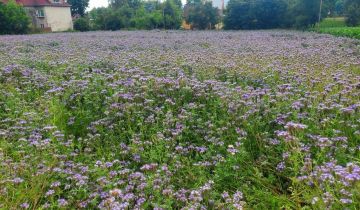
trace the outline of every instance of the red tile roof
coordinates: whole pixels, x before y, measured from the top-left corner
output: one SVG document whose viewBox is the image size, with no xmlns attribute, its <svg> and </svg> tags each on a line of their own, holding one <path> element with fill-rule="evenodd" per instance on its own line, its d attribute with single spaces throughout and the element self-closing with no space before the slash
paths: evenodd
<svg viewBox="0 0 360 210">
<path fill-rule="evenodd" d="M 47 6 L 64 7 L 69 7 L 72 6 L 63 0 L 60 0 L 60 3 L 52 3 L 51 1 L 47 0 L 16 0 L 17 3 L 22 5 L 26 7 L 43 6 Z M 5 2 L 5 3 L 9 1 L 7 0 L 0 0 L 1 1 Z"/>
</svg>

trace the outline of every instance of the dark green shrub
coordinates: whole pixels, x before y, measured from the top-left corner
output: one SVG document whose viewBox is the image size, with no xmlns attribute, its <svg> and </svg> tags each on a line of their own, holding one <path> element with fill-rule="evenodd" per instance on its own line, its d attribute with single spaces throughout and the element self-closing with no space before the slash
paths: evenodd
<svg viewBox="0 0 360 210">
<path fill-rule="evenodd" d="M 90 25 L 88 19 L 84 17 L 83 17 L 76 19 L 74 22 L 74 29 L 78 31 L 84 32 L 85 31 L 89 31 L 90 29 Z"/>
</svg>

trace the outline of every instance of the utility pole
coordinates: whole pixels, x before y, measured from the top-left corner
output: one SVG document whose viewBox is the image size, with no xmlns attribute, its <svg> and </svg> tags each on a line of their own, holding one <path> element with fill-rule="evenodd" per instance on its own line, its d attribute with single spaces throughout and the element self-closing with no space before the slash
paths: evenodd
<svg viewBox="0 0 360 210">
<path fill-rule="evenodd" d="M 319 13 L 319 18 L 318 22 L 320 23 L 321 19 L 322 8 L 323 0 L 320 0 L 320 4 Z"/>
<path fill-rule="evenodd" d="M 224 12 L 224 6 L 225 8 L 224 4 L 224 0 L 222 0 L 221 3 L 222 4 L 221 7 L 221 16 L 223 16 Z"/>
</svg>

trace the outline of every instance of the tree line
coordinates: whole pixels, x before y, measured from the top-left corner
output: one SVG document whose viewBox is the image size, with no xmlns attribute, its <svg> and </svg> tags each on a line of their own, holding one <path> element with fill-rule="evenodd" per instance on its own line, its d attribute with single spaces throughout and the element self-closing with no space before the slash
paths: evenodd
<svg viewBox="0 0 360 210">
<path fill-rule="evenodd" d="M 180 29 L 183 20 L 194 29 L 214 29 L 217 24 L 221 23 L 225 29 L 237 30 L 242 29 L 262 29 L 285 28 L 305 28 L 310 27 L 325 17 L 332 16 L 346 16 L 348 25 L 354 26 L 360 24 L 360 0 L 253 0 L 230 0 L 226 6 L 226 10 L 222 12 L 213 6 L 211 1 L 203 0 L 187 0 L 186 4 L 182 5 L 180 0 L 166 0 L 162 3 L 158 1 L 124 0 L 110 0 L 108 8 L 100 8 L 94 9 L 82 18 L 75 21 L 75 27 L 81 31 L 90 30 L 118 30 L 123 28 L 132 29 Z"/>
<path fill-rule="evenodd" d="M 162 1 L 154 0 L 109 0 L 109 7 L 95 8 L 88 12 L 86 10 L 90 0 L 67 0 L 72 5 L 71 10 L 73 17 L 75 17 L 74 28 L 79 31 L 100 30 L 141 29 L 147 30 L 156 29 L 180 29 L 184 22 L 193 29 L 203 30 L 206 29 L 214 29 L 216 25 L 230 30 L 249 29 L 295 28 L 304 28 L 312 26 L 322 18 L 329 16 L 346 16 L 347 25 L 354 26 L 360 24 L 360 0 L 231 0 L 227 3 L 225 11 L 221 11 L 217 8 L 213 6 L 212 2 L 207 0 L 188 0 L 184 6 L 180 0 L 166 0 Z M 26 14 L 25 10 L 21 6 L 16 4 L 14 0 L 10 0 L 7 4 L 3 4 L 0 0 L 0 34 L 8 33 L 13 34 L 25 33 L 29 31 L 30 19 Z M 322 4 L 322 8 L 320 13 L 320 4 Z"/>
<path fill-rule="evenodd" d="M 117 30 L 125 28 L 128 29 L 180 29 L 183 21 L 189 24 L 194 28 L 199 29 L 213 29 L 220 19 L 219 13 L 218 9 L 213 6 L 211 2 L 200 0 L 189 0 L 183 7 L 181 0 L 166 0 L 162 2 L 156 1 L 124 0 L 110 0 L 108 8 L 96 8 L 92 10 L 86 15 L 76 20 L 74 24 L 75 28 L 81 31 L 92 30 Z"/>
<path fill-rule="evenodd" d="M 313 26 L 324 17 L 333 16 L 346 16 L 346 21 L 349 26 L 355 26 L 360 24 L 360 0 L 230 0 L 227 6 L 227 10 L 224 19 L 224 23 L 225 29 L 258 29 L 281 28 L 306 28 L 310 26 Z"/>
</svg>

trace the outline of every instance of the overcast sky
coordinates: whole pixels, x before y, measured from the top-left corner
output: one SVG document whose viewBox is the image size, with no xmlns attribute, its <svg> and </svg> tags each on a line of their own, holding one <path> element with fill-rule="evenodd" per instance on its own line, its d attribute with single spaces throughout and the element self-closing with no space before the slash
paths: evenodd
<svg viewBox="0 0 360 210">
<path fill-rule="evenodd" d="M 108 0 L 90 0 L 89 3 L 88 11 L 89 10 L 90 10 L 94 8 L 101 7 L 107 7 L 108 4 Z"/>
</svg>

